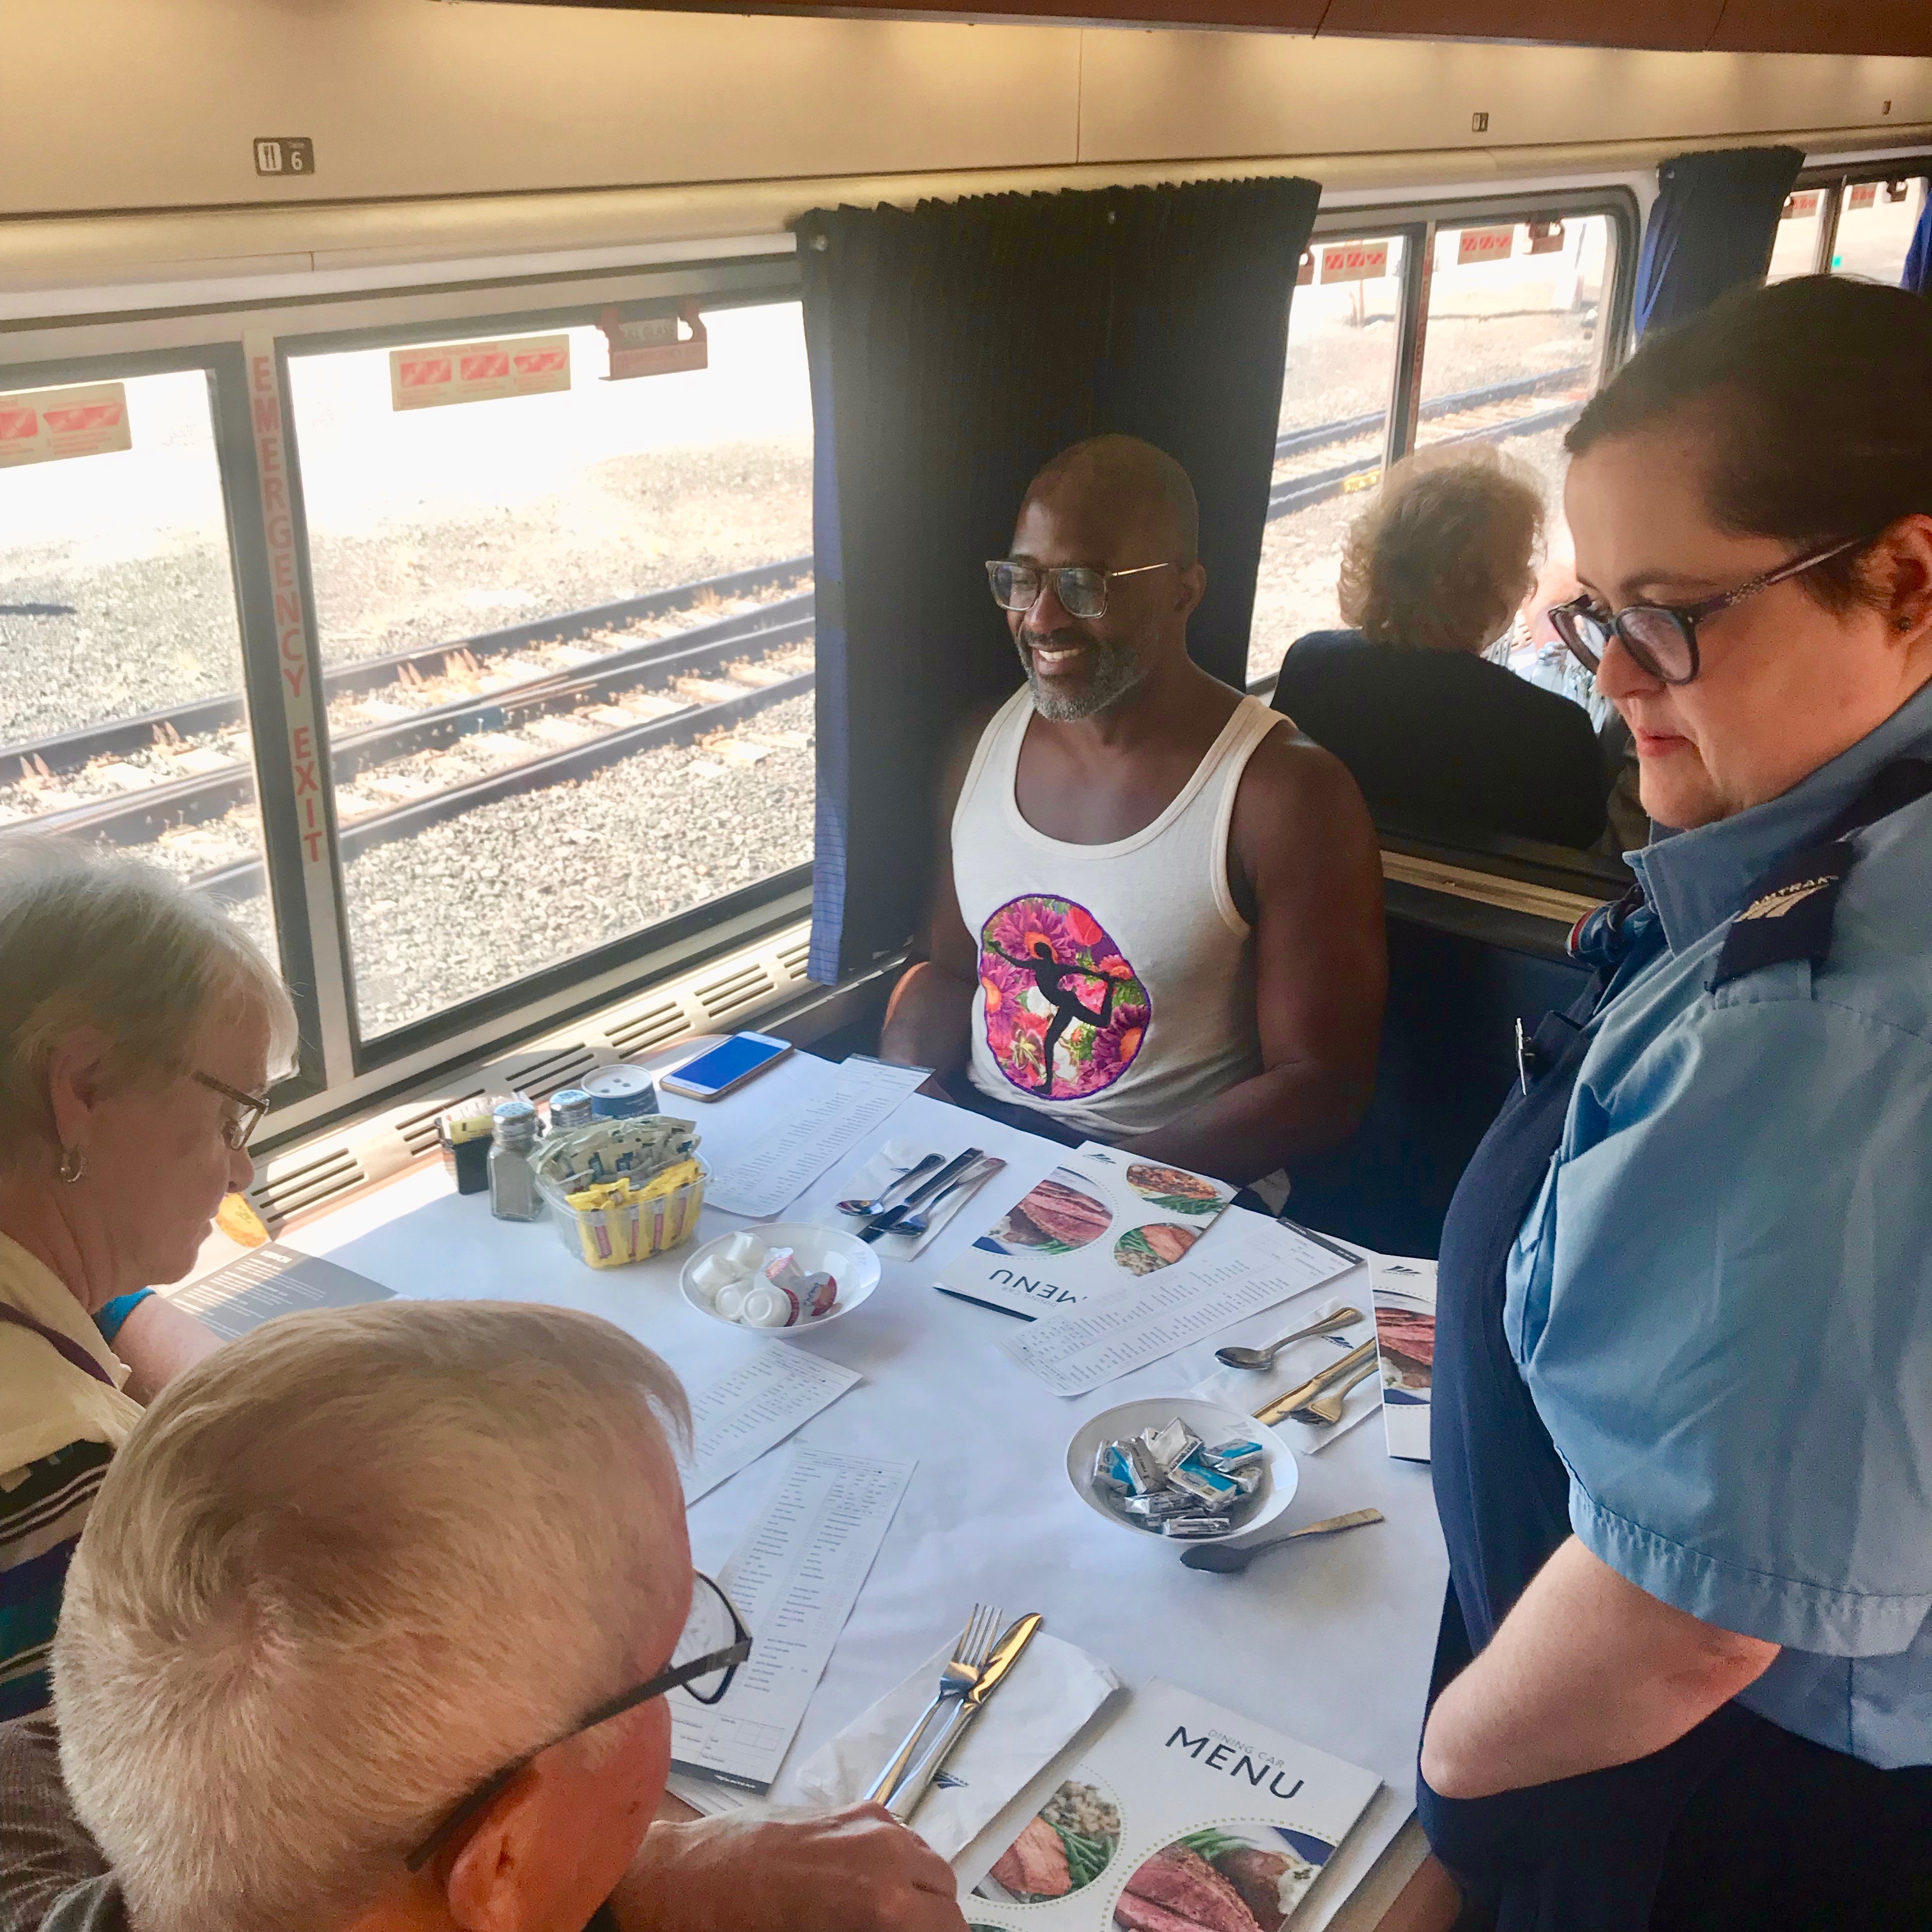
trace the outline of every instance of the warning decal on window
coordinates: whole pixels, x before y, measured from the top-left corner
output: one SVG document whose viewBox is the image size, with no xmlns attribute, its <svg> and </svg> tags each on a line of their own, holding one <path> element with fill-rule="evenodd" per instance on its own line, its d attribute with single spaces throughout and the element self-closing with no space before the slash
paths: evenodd
<svg viewBox="0 0 1932 1932">
<path fill-rule="evenodd" d="M 1508 259 L 1513 253 L 1516 230 L 1513 225 L 1462 229 L 1460 231 L 1456 261 L 1459 266 Z"/>
<path fill-rule="evenodd" d="M 568 390 L 572 387 L 568 337 L 560 334 L 395 350 L 389 352 L 392 406 L 398 410 Z"/>
<path fill-rule="evenodd" d="M 0 394 L 0 468 L 130 449 L 131 442 L 124 384 L 116 382 Z"/>
<path fill-rule="evenodd" d="M 1321 257 L 1321 278 L 1324 285 L 1344 281 L 1382 278 L 1388 273 L 1389 243 L 1384 240 L 1370 242 L 1357 241 L 1322 247 Z"/>
</svg>

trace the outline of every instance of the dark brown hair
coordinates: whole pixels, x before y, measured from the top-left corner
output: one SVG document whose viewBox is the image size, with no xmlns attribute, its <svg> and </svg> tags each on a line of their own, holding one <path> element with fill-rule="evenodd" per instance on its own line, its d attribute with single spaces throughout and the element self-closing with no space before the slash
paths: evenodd
<svg viewBox="0 0 1932 1932">
<path fill-rule="evenodd" d="M 1647 338 L 1624 369 L 1591 400 L 1565 438 L 1570 454 L 1580 457 L 1604 439 L 1670 424 L 1687 428 L 1705 442 L 1706 500 L 1718 525 L 1736 533 L 1787 538 L 1798 548 L 1878 536 L 1902 517 L 1932 511 L 1932 302 L 1904 290 L 1837 277 L 1816 276 L 1733 291 L 1678 326 Z M 1862 548 L 1822 566 L 1801 580 L 1828 608 L 1885 600 L 1888 587 L 1869 582 Z"/>
</svg>

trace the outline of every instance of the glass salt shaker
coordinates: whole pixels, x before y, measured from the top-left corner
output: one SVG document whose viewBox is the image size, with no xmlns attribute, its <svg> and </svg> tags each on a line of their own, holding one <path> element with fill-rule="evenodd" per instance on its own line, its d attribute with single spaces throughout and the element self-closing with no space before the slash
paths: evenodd
<svg viewBox="0 0 1932 1932">
<path fill-rule="evenodd" d="M 500 1103 L 494 1110 L 494 1138 L 488 1161 L 491 1209 L 495 1217 L 511 1221 L 529 1222 L 538 1218 L 542 1209 L 530 1156 L 536 1144 L 538 1122 L 536 1106 L 527 1100 L 515 1099 Z"/>
</svg>

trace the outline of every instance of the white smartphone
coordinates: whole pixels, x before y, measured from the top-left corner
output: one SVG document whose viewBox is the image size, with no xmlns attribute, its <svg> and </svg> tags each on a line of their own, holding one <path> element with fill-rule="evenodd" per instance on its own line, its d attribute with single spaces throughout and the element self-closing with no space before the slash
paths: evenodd
<svg viewBox="0 0 1932 1932">
<path fill-rule="evenodd" d="M 658 1085 L 663 1090 L 700 1100 L 713 1100 L 737 1088 L 793 1052 L 792 1043 L 781 1039 L 748 1032 L 738 1034 L 658 1078 Z"/>
</svg>

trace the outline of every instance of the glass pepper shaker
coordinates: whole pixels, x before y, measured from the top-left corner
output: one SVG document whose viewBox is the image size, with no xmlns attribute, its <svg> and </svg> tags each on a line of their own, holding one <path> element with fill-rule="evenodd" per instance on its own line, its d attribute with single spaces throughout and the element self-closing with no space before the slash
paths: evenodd
<svg viewBox="0 0 1932 1932">
<path fill-rule="evenodd" d="M 542 1209 L 531 1159 L 537 1138 L 538 1120 L 536 1106 L 527 1100 L 515 1099 L 500 1103 L 494 1110 L 494 1139 L 488 1160 L 492 1214 L 505 1220 L 527 1222 L 538 1218 Z"/>
</svg>

